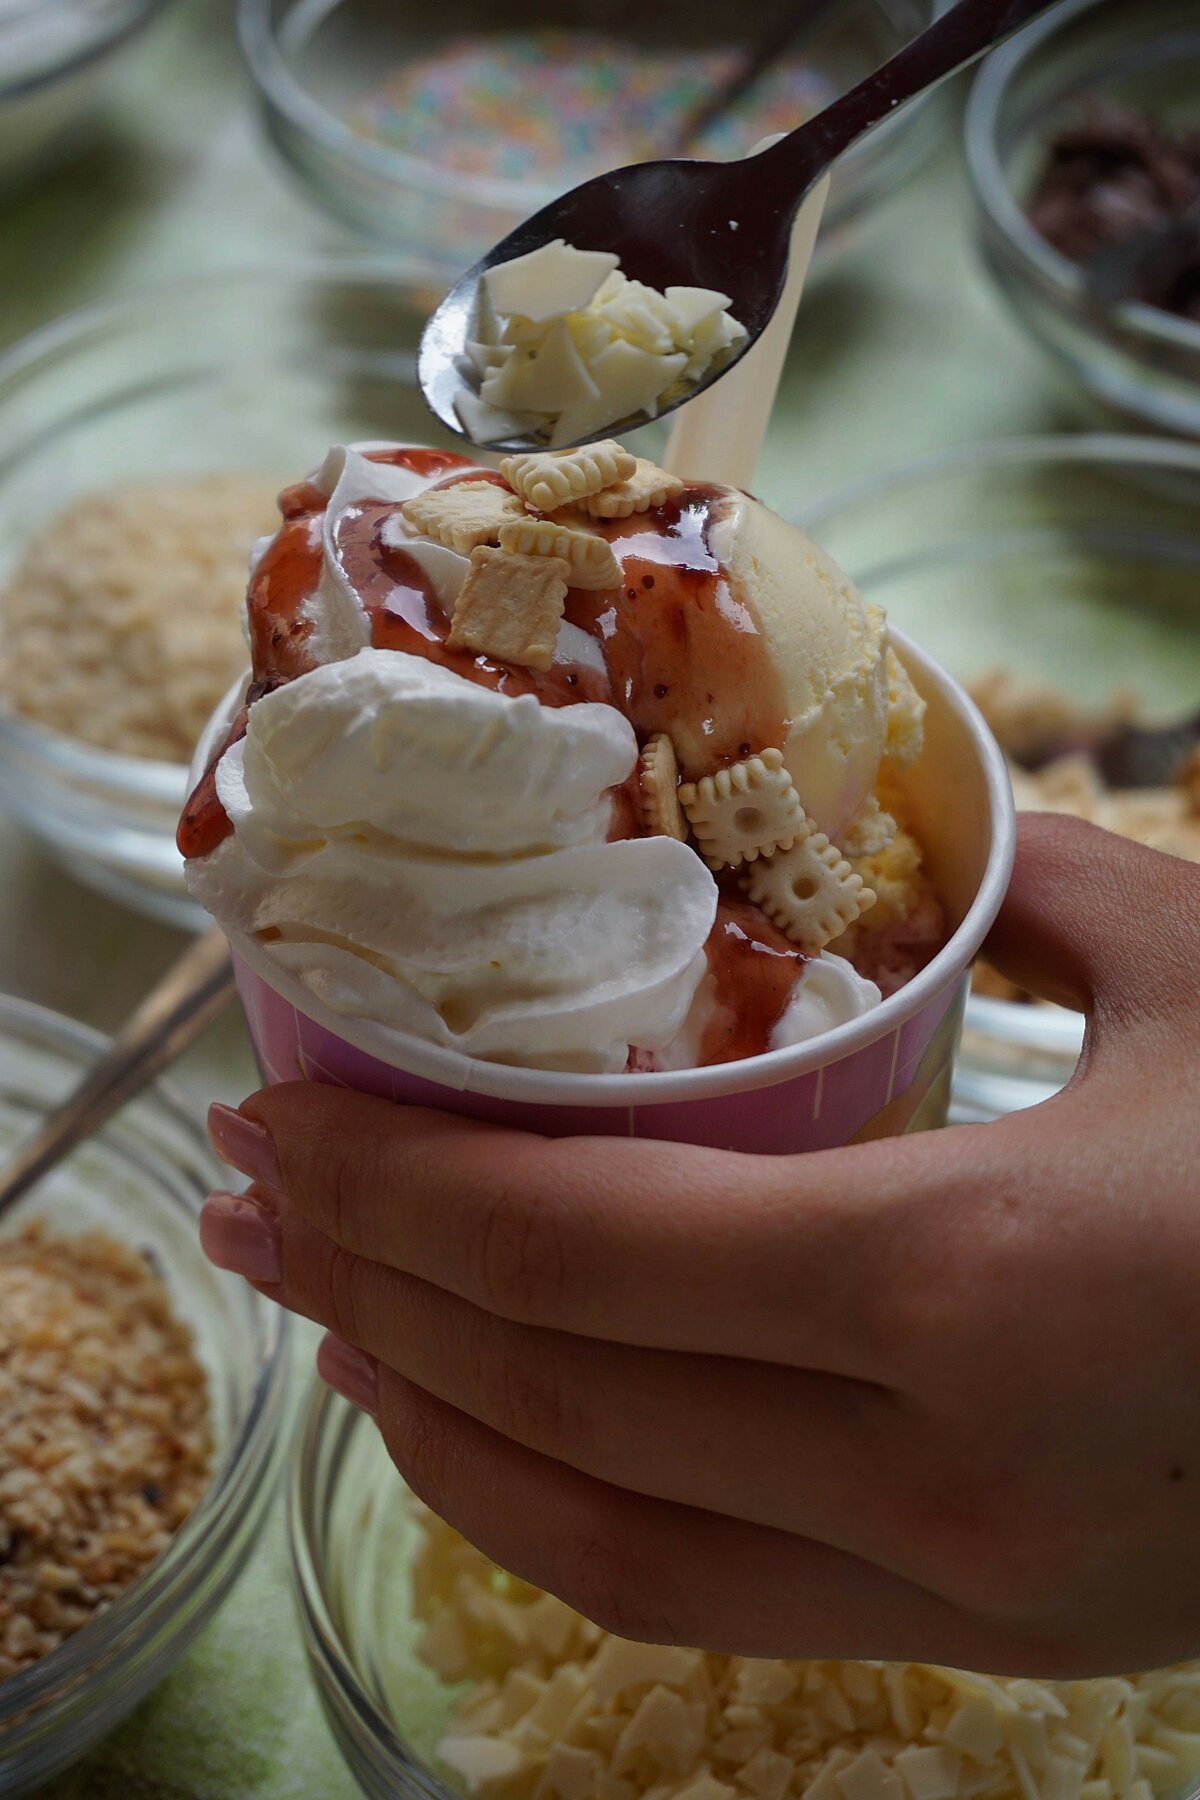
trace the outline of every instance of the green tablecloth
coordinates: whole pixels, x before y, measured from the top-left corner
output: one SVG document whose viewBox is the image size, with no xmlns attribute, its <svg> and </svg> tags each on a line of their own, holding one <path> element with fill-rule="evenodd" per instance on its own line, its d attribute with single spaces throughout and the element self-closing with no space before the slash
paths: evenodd
<svg viewBox="0 0 1200 1800">
<path fill-rule="evenodd" d="M 1010 432 L 1060 429 L 1074 420 L 1050 388 L 1042 361 L 1004 315 L 977 266 L 970 240 L 970 208 L 952 115 L 942 156 L 865 233 L 807 300 L 757 486 L 764 498 L 786 510 L 856 474 L 906 461 L 924 450 Z M 162 275 L 257 261 L 346 242 L 293 194 L 259 138 L 249 86 L 233 45 L 232 0 L 180 0 L 128 54 L 100 147 L 18 199 L 0 203 L 0 346 L 77 303 Z M 46 1792 L 60 1800 L 349 1800 L 356 1791 L 325 1726 L 304 1667 L 287 1586 L 280 1508 L 233 1596 L 180 1666 L 81 1768 Z M 70 882 L 14 825 L 0 818 L 0 986 L 110 1029 L 179 947 L 173 933 L 132 918 Z M 195 1099 L 238 1098 L 255 1084 L 240 1021 L 230 1016 L 187 1057 L 177 1078 Z"/>
</svg>

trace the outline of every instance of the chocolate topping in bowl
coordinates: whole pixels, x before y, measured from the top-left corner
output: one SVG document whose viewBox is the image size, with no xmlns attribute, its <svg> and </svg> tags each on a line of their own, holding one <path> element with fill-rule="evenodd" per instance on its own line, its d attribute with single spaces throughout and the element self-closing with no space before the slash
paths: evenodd
<svg viewBox="0 0 1200 1800">
<path fill-rule="evenodd" d="M 1110 247 L 1123 244 L 1185 219 L 1191 225 L 1192 210 L 1200 206 L 1200 128 L 1173 133 L 1142 114 L 1109 102 L 1096 103 L 1050 141 L 1044 166 L 1026 208 L 1031 222 L 1042 238 L 1074 262 L 1085 264 Z M 1158 251 L 1131 265 L 1132 291 L 1127 295 L 1184 317 L 1200 320 L 1200 213 L 1191 228 L 1170 233 Z"/>
</svg>

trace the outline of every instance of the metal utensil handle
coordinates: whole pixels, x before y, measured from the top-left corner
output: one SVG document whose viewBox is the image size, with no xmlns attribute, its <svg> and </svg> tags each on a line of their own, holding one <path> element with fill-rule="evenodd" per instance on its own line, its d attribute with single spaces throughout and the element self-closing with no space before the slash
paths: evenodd
<svg viewBox="0 0 1200 1800">
<path fill-rule="evenodd" d="M 0 1175 L 0 1217 L 80 1142 L 97 1131 L 126 1101 L 145 1088 L 163 1069 L 176 1059 L 220 1012 L 234 991 L 234 977 L 228 946 L 221 932 L 212 930 L 187 949 L 135 1011 L 99 1062 L 87 1073 L 64 1102 L 24 1144 Z"/>
<path fill-rule="evenodd" d="M 817 173 L 898 108 L 965 67 L 1053 5 L 1059 0 L 961 0 L 864 80 L 754 161 L 790 171 L 797 183 L 797 204 Z"/>
</svg>

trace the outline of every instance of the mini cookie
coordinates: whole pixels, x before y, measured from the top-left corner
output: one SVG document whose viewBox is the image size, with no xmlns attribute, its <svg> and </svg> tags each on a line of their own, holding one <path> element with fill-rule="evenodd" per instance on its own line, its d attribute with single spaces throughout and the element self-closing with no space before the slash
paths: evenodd
<svg viewBox="0 0 1200 1800">
<path fill-rule="evenodd" d="M 536 452 L 505 458 L 500 465 L 503 476 L 528 505 L 544 513 L 550 513 L 601 492 L 635 473 L 638 459 L 614 440 L 605 441 L 561 452 Z"/>
<path fill-rule="evenodd" d="M 622 579 L 621 567 L 606 539 L 547 519 L 535 519 L 524 515 L 505 524 L 498 535 L 501 549 L 521 556 L 561 559 L 570 566 L 570 586 L 583 589 L 601 591 L 619 587 Z"/>
<path fill-rule="evenodd" d="M 790 845 L 803 833 L 807 820 L 779 749 L 773 748 L 679 789 L 679 799 L 709 868 L 737 867 Z"/>
<path fill-rule="evenodd" d="M 915 761 L 923 749 L 926 702 L 922 699 L 894 649 L 889 647 L 887 654 L 889 697 L 885 753 L 897 766 L 904 767 Z"/>
<path fill-rule="evenodd" d="M 491 482 L 464 482 L 441 488 L 432 488 L 403 503 L 401 512 L 407 524 L 414 530 L 444 546 L 466 555 L 479 545 L 496 542 L 505 524 L 525 516 L 520 498 Z"/>
<path fill-rule="evenodd" d="M 787 937 L 813 955 L 840 936 L 874 904 L 875 896 L 824 833 L 811 829 L 805 836 L 770 858 L 759 861 L 741 879 L 748 896 Z"/>
<path fill-rule="evenodd" d="M 600 518 L 625 518 L 662 506 L 682 492 L 685 485 L 683 481 L 644 459 L 639 458 L 633 471 L 627 476 L 600 492 L 581 500 L 582 509 L 592 516 Z"/>
<path fill-rule="evenodd" d="M 544 671 L 550 668 L 572 571 L 567 561 L 551 557 L 523 555 L 479 545 L 472 552 L 468 574 L 456 601 L 447 646 Z"/>
<path fill-rule="evenodd" d="M 871 794 L 841 835 L 843 852 L 850 859 L 880 855 L 895 839 L 898 827 L 894 816 L 882 808 L 877 797 Z"/>
<path fill-rule="evenodd" d="M 687 826 L 678 796 L 678 765 L 671 737 L 661 732 L 649 740 L 641 753 L 639 775 L 643 819 L 651 835 L 666 835 L 683 842 L 687 840 Z"/>
</svg>

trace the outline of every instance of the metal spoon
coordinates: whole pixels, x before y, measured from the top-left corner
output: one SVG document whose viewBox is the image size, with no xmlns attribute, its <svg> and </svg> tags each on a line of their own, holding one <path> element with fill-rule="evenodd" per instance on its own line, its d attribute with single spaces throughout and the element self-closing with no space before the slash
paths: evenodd
<svg viewBox="0 0 1200 1800">
<path fill-rule="evenodd" d="M 119 1107 L 140 1092 L 188 1047 L 222 1009 L 234 992 L 234 976 L 228 946 L 221 932 L 213 929 L 188 948 L 140 1005 L 107 1050 L 55 1112 L 19 1148 L 14 1158 L 0 1172 L 0 1219 L 79 1143 L 96 1132 Z"/>
<path fill-rule="evenodd" d="M 633 165 L 594 178 L 556 200 L 510 234 L 456 284 L 431 317 L 423 334 L 418 363 L 420 384 L 429 407 L 450 430 L 465 437 L 454 402 L 467 389 L 465 348 L 472 331 L 481 279 L 486 271 L 561 238 L 576 248 L 617 253 L 624 274 L 661 290 L 673 284 L 714 288 L 731 296 L 731 310 L 749 336 L 716 360 L 700 381 L 661 412 L 671 411 L 711 385 L 752 347 L 772 318 L 785 284 L 792 222 L 808 191 L 844 151 L 898 108 L 968 65 L 1057 0 L 961 0 L 870 76 L 792 134 L 756 156 L 727 164 L 673 159 Z M 518 437 L 488 445 L 488 449 L 512 451 L 543 447 L 536 437 Z M 608 431 L 627 432 L 648 421 L 645 413 L 611 421 Z"/>
</svg>

